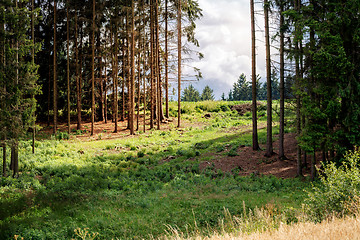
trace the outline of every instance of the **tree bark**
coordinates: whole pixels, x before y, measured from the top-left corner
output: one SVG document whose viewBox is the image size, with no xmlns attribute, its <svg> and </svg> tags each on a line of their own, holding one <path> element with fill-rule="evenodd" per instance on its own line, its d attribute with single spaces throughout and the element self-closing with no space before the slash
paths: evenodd
<svg viewBox="0 0 360 240">
<path fill-rule="evenodd" d="M 154 47 L 155 49 L 154 24 L 154 0 L 151 0 L 150 11 L 150 49 L 151 47 L 150 56 L 150 69 L 151 67 L 150 74 L 150 113 L 150 129 L 154 129 L 154 109 L 155 111 L 154 102 L 154 94 L 155 88 L 154 84 L 155 80 L 155 54 Z"/>
<path fill-rule="evenodd" d="M 67 0 L 66 4 L 67 4 L 66 12 L 67 20 L 67 118 L 68 124 L 67 131 L 68 129 L 68 134 L 70 134 L 70 95 L 70 59 L 70 54 L 69 31 L 70 31 L 69 26 L 69 0 Z"/>
<path fill-rule="evenodd" d="M 311 162 L 311 181 L 314 181 L 316 177 L 316 155 L 315 150 L 312 155 Z"/>
<path fill-rule="evenodd" d="M 92 51 L 92 62 L 91 60 L 92 68 L 92 72 L 91 91 L 91 98 L 92 96 L 91 105 L 91 136 L 95 135 L 94 134 L 94 129 L 95 111 L 95 72 L 94 65 L 95 65 L 94 61 L 95 55 L 95 22 L 95 0 L 93 0 L 93 6 L 92 25 L 92 37 L 91 35 L 92 42 L 91 40 L 92 47 L 91 45 Z"/>
<path fill-rule="evenodd" d="M 168 90 L 169 86 L 168 81 L 168 0 L 165 0 L 165 94 L 166 104 L 165 117 L 168 118 L 169 118 L 169 94 Z"/>
<path fill-rule="evenodd" d="M 76 60 L 75 58 L 76 64 L 76 85 L 77 103 L 77 130 L 80 130 L 81 128 L 81 91 L 80 76 L 79 61 L 79 57 L 78 38 L 78 15 L 76 11 L 75 14 L 75 50 Z"/>
<path fill-rule="evenodd" d="M 137 57 L 138 63 L 137 65 L 138 69 L 137 73 L 138 77 L 138 81 L 137 96 L 137 111 L 136 126 L 136 131 L 139 131 L 140 111 L 140 100 L 141 96 L 140 92 L 141 84 L 141 68 L 140 63 L 141 65 L 140 58 L 140 51 L 141 47 L 140 45 L 140 41 L 139 39 L 138 48 L 139 50 L 137 55 L 139 56 Z"/>
<path fill-rule="evenodd" d="M 270 46 L 269 25 L 269 18 L 268 14 L 269 10 L 269 4 L 268 0 L 264 0 L 264 8 L 265 28 L 265 32 L 266 54 L 266 65 L 267 87 L 267 138 L 266 151 L 265 156 L 270 158 L 273 154 L 272 132 L 272 98 L 271 77 L 271 71 Z"/>
<path fill-rule="evenodd" d="M 33 47 L 32 48 L 32 63 L 34 66 L 35 62 L 35 38 L 34 19 L 34 0 L 32 0 L 31 3 L 31 9 L 32 7 L 31 14 L 31 30 Z M 32 133 L 32 151 L 33 155 L 35 153 L 36 127 L 36 114 L 35 116 L 36 108 L 36 103 L 35 105 L 35 110 L 33 114 Z M 35 96 L 33 95 L 32 97 L 35 102 Z"/>
<path fill-rule="evenodd" d="M 280 116 L 279 123 L 280 121 L 279 132 L 279 160 L 283 160 L 287 159 L 284 153 L 284 117 L 285 103 L 284 84 L 285 80 L 284 71 L 284 33 L 283 29 L 284 23 L 284 18 L 283 14 L 284 10 L 284 5 L 281 1 L 280 6 Z"/>
<path fill-rule="evenodd" d="M 115 29 L 113 37 L 114 45 L 114 58 L 113 56 L 114 62 L 114 69 L 113 78 L 114 84 L 113 82 L 114 88 L 114 118 L 115 126 L 114 133 L 117 133 L 118 131 L 118 41 L 117 37 L 118 37 L 117 29 Z"/>
<path fill-rule="evenodd" d="M 130 90 L 130 112 L 129 110 L 130 118 L 130 134 L 133 135 L 135 134 L 134 127 L 134 122 L 135 102 L 135 31 L 134 10 L 135 6 L 134 5 L 134 1 L 131 1 L 131 71 Z"/>
<path fill-rule="evenodd" d="M 300 85 L 300 74 L 299 59 L 298 32 L 298 28 L 296 23 L 295 28 L 295 37 L 294 35 L 295 41 L 294 40 L 295 48 L 295 82 L 296 90 L 299 91 Z M 296 128 L 297 136 L 300 136 L 301 132 L 301 114 L 300 110 L 301 106 L 301 101 L 300 96 L 297 92 L 296 95 Z M 297 173 L 298 177 L 303 176 L 302 170 L 301 151 L 301 149 L 298 143 L 297 148 Z M 297 0 L 294 0 L 295 11 L 299 11 L 300 9 Z"/>
<path fill-rule="evenodd" d="M 6 159 L 7 161 L 6 156 L 6 144 L 5 139 L 2 147 L 3 149 L 3 163 L 2 176 L 5 177 L 6 177 Z"/>
<path fill-rule="evenodd" d="M 257 86 L 256 65 L 256 50 L 255 21 L 254 0 L 250 0 L 251 10 L 251 24 L 252 52 L 252 118 L 253 130 L 252 134 L 253 146 L 253 150 L 255 151 L 259 150 L 258 136 L 257 125 L 257 101 L 256 97 L 257 93 Z"/>
<path fill-rule="evenodd" d="M 107 57 L 105 52 L 104 65 L 104 79 L 105 77 L 104 82 L 104 118 L 105 124 L 106 124 L 108 120 L 107 117 L 108 110 L 107 103 L 107 80 L 108 82 L 107 77 Z M 105 40 L 106 38 L 106 31 L 105 33 Z"/>
<path fill-rule="evenodd" d="M 57 106 L 57 62 L 56 58 L 57 54 L 56 45 L 56 31 L 57 33 L 56 24 L 56 12 L 57 14 L 56 5 L 57 4 L 56 0 L 54 0 L 54 35 L 53 54 L 53 110 L 54 112 L 53 116 L 54 124 L 53 133 L 55 134 L 57 130 Z"/>
<path fill-rule="evenodd" d="M 181 126 L 181 59 L 182 61 L 181 52 L 182 45 L 181 38 L 182 34 L 181 23 L 181 0 L 178 0 L 178 11 L 177 22 L 178 40 L 178 82 L 178 128 L 182 127 Z"/>
<path fill-rule="evenodd" d="M 2 176 L 5 177 L 6 177 L 6 127 L 4 130 L 4 134 L 2 137 L 3 142 L 2 146 L 3 150 L 3 163 Z M 5 51 L 6 53 L 5 46 L 5 38 L 4 36 L 1 42 L 3 47 L 1 47 L 1 55 L 2 55 L 1 59 L 1 63 L 4 68 L 5 68 L 6 64 L 6 57 Z M 5 34 L 5 16 L 4 18 L 4 24 L 1 24 L 1 32 Z M 4 92 L 7 92 L 6 87 L 5 85 L 4 88 Z M 4 108 L 4 104 L 2 107 Z"/>
<path fill-rule="evenodd" d="M 159 44 L 160 46 L 159 39 L 159 25 L 158 20 L 159 16 L 158 11 L 159 7 L 158 0 L 155 0 L 155 35 L 156 41 L 155 39 L 156 49 L 156 60 L 155 58 L 156 63 L 156 67 L 157 85 L 157 129 L 160 130 L 161 128 L 161 110 L 162 106 L 161 95 L 161 80 L 160 61 L 160 49 Z"/>
<path fill-rule="evenodd" d="M 121 110 L 120 121 L 125 121 L 125 100 L 126 102 L 125 95 L 125 79 L 127 79 L 126 72 L 126 57 L 125 46 L 124 41 L 125 43 L 125 38 L 124 38 L 122 46 L 122 76 L 123 74 L 122 81 L 122 97 Z"/>
</svg>

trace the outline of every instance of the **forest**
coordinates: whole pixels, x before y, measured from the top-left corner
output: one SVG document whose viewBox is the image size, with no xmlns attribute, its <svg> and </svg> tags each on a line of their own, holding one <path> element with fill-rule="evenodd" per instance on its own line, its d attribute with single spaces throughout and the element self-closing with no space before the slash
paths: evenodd
<svg viewBox="0 0 360 240">
<path fill-rule="evenodd" d="M 264 234 L 280 231 L 284 224 L 288 226 L 323 222 L 337 224 L 334 218 L 347 222 L 358 219 L 360 180 L 360 65 L 360 0 L 277 0 L 249 1 L 251 39 L 251 76 L 240 73 L 230 91 L 222 94 L 221 101 L 215 101 L 214 92 L 207 84 L 200 92 L 192 86 L 192 81 L 204 81 L 201 70 L 193 66 L 189 75 L 189 61 L 205 58 L 198 48 L 201 44 L 196 37 L 197 23 L 204 15 L 200 0 L 85 0 L 0 0 L 0 139 L 2 162 L 0 185 L 0 239 L 245 239 L 255 233 Z M 259 44 L 264 44 L 266 53 L 266 79 L 260 79 L 257 68 Z M 358 230 L 343 231 L 350 240 L 360 234 Z"/>
</svg>

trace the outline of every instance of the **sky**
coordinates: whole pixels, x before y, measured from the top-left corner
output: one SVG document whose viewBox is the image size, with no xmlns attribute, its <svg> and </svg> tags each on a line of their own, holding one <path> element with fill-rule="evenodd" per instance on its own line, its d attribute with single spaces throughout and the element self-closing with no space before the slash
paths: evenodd
<svg viewBox="0 0 360 240">
<path fill-rule="evenodd" d="M 250 9 L 249 0 L 199 0 L 199 4 L 203 11 L 203 19 L 197 20 L 196 37 L 201 45 L 197 50 L 204 54 L 203 60 L 194 59 L 191 65 L 200 69 L 204 79 L 190 83 L 201 93 L 202 89 L 208 84 L 214 91 L 215 99 L 220 101 L 223 92 L 227 96 L 234 82 L 236 82 L 239 76 L 243 73 L 247 76 L 249 82 L 251 79 L 251 40 Z M 265 76 L 265 61 L 259 61 L 265 58 L 265 51 L 262 42 L 257 42 L 258 59 L 257 64 L 257 73 L 261 76 Z M 256 37 L 261 38 L 262 33 L 258 33 Z M 259 17 L 259 25 L 263 23 Z M 189 82 L 183 88 L 190 84 Z"/>
</svg>

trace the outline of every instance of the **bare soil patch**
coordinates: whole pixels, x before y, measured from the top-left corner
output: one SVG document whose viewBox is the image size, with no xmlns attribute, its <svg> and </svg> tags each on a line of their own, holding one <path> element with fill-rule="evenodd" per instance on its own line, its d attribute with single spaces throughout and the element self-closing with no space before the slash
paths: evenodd
<svg viewBox="0 0 360 240">
<path fill-rule="evenodd" d="M 209 153 L 213 160 L 209 160 L 201 163 L 199 168 L 204 169 L 212 166 L 216 169 L 220 169 L 224 172 L 232 172 L 244 176 L 253 174 L 256 175 L 272 175 L 281 178 L 292 178 L 296 177 L 297 173 L 296 152 L 297 142 L 295 138 L 297 134 L 291 133 L 286 134 L 284 139 L 285 155 L 288 159 L 286 160 L 279 160 L 277 152 L 278 152 L 279 140 L 275 141 L 273 144 L 275 154 L 272 157 L 268 158 L 264 156 L 265 152 L 265 146 L 261 146 L 261 150 L 253 152 L 252 147 L 244 146 L 240 146 L 237 152 L 239 156 L 226 156 L 222 153 Z M 303 172 L 305 176 L 309 175 L 308 167 L 303 169 Z"/>
</svg>

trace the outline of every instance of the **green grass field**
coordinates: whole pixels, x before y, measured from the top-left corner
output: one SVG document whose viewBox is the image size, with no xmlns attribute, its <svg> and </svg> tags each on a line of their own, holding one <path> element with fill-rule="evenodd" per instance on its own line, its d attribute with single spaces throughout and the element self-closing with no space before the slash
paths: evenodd
<svg viewBox="0 0 360 240">
<path fill-rule="evenodd" d="M 220 231 L 227 212 L 235 216 L 241 216 L 258 207 L 270 207 L 287 222 L 296 222 L 296 213 L 300 211 L 309 183 L 296 179 L 283 180 L 274 177 L 256 176 L 243 177 L 209 168 L 200 171 L 199 163 L 206 160 L 205 153 L 221 151 L 223 146 L 251 145 L 251 114 L 246 114 L 241 117 L 224 102 L 214 103 L 184 103 L 183 119 L 189 123 L 200 123 L 188 128 L 140 133 L 134 138 L 127 138 L 83 142 L 75 139 L 66 141 L 46 140 L 36 142 L 36 154 L 31 154 L 31 141 L 22 141 L 20 148 L 20 177 L 15 179 L 1 177 L 0 182 L 0 239 L 14 239 L 15 234 L 26 239 L 70 239 L 76 237 L 74 230 L 80 228 L 99 233 L 96 239 L 147 239 L 163 236 L 170 227 L 177 227 L 181 232 L 191 235 L 195 233 L 210 234 L 214 231 Z M 265 129 L 259 130 L 260 142 L 265 142 Z M 207 112 L 211 112 L 211 119 L 206 119 L 201 117 Z M 174 112 L 175 104 L 169 109 Z"/>
</svg>

